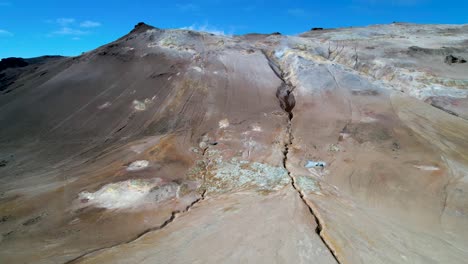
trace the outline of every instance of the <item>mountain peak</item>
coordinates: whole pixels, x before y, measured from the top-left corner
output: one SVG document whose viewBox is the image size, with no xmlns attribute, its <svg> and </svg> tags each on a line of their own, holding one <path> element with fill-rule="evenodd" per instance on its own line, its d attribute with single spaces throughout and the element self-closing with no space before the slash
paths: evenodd
<svg viewBox="0 0 468 264">
<path fill-rule="evenodd" d="M 129 33 L 140 33 L 146 31 L 150 29 L 154 29 L 156 28 L 143 22 L 141 22 L 137 23 L 134 27 L 134 29 Z"/>
</svg>

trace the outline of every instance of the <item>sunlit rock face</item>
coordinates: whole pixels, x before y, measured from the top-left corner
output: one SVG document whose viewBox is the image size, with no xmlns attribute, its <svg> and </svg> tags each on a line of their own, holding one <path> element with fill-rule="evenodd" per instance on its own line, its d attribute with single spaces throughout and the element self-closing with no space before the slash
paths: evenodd
<svg viewBox="0 0 468 264">
<path fill-rule="evenodd" d="M 77 57 L 47 57 L 4 61 L 0 73 L 0 210 L 0 262 L 11 263 L 380 263 L 465 263 L 468 256 L 468 120 L 468 26 L 396 24 L 369 27 L 315 30 L 294 36 L 251 34 L 240 36 L 222 36 L 185 30 L 161 30 L 142 23 L 120 39 Z"/>
</svg>

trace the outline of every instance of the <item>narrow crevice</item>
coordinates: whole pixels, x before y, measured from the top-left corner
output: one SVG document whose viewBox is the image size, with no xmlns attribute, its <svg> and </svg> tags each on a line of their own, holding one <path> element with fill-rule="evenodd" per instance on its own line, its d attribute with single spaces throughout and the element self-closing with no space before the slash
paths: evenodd
<svg viewBox="0 0 468 264">
<path fill-rule="evenodd" d="M 430 103 L 430 105 L 449 114 L 454 116 L 459 117 L 459 115 L 455 112 L 447 109 L 442 106 L 438 105 L 435 103 Z"/>
<path fill-rule="evenodd" d="M 290 173 L 288 169 L 288 174 L 291 179 L 291 184 L 295 191 L 297 191 L 302 201 L 308 208 L 310 213 L 313 217 L 317 225 L 315 231 L 329 251 L 337 263 L 341 263 L 335 251 L 332 246 L 326 239 L 322 233 L 323 229 L 323 220 L 320 219 L 315 212 L 313 208 L 306 199 L 304 194 L 303 192 L 296 184 L 295 178 Z"/>
<path fill-rule="evenodd" d="M 292 122 L 294 116 L 293 111 L 296 101 L 293 92 L 295 87 L 290 83 L 285 80 L 284 73 L 279 64 L 264 51 L 262 51 L 265 57 L 268 61 L 270 67 L 282 82 L 276 92 L 276 96 L 278 99 L 281 107 L 288 116 L 288 119 L 286 131 L 286 139 L 284 143 L 283 154 L 283 167 L 286 169 L 287 173 L 291 180 L 291 186 L 299 195 L 303 203 L 308 207 L 309 211 L 316 223 L 316 227 L 315 231 L 329 251 L 337 263 L 340 263 L 335 250 L 322 234 L 323 228 L 323 221 L 318 217 L 313 208 L 306 199 L 302 190 L 297 185 L 294 177 L 288 169 L 287 166 L 289 150 L 293 143 Z"/>
<path fill-rule="evenodd" d="M 80 255 L 73 259 L 65 262 L 65 264 L 78 263 L 82 259 L 94 253 L 104 250 L 113 248 L 122 245 L 131 243 L 135 241 L 143 236 L 148 233 L 160 230 L 164 228 L 170 224 L 176 219 L 178 215 L 188 212 L 194 206 L 198 203 L 204 200 L 205 198 L 206 191 L 203 191 L 200 198 L 196 199 L 183 210 L 177 210 L 172 212 L 170 217 L 166 220 L 160 225 L 152 228 L 147 229 L 128 240 L 123 242 L 118 243 L 113 245 L 92 250 Z"/>
<path fill-rule="evenodd" d="M 202 154 L 203 159 L 202 182 L 201 186 L 202 186 L 199 190 L 201 191 L 200 198 L 196 199 L 183 210 L 178 210 L 171 212 L 171 216 L 167 219 L 160 225 L 152 228 L 147 229 L 128 240 L 123 242 L 117 243 L 113 245 L 92 250 L 82 254 L 74 259 L 65 262 L 65 264 L 78 263 L 82 259 L 94 253 L 104 250 L 116 247 L 122 245 L 131 243 L 135 241 L 143 236 L 148 233 L 160 230 L 164 228 L 170 224 L 176 219 L 178 215 L 188 212 L 194 206 L 206 198 L 207 191 L 205 187 L 206 181 L 207 168 L 209 161 L 207 161 L 206 153 L 209 147 L 204 148 Z M 216 142 L 212 142 L 211 145 L 216 145 Z"/>
</svg>

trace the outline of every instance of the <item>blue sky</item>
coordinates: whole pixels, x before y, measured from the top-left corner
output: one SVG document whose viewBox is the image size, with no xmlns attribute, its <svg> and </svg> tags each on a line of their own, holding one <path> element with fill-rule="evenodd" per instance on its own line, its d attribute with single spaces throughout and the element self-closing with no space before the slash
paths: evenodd
<svg viewBox="0 0 468 264">
<path fill-rule="evenodd" d="M 401 21 L 417 23 L 434 23 L 457 24 L 468 23 L 468 0 L 458 0 L 433 1 L 427 0 L 373 0 L 303 1 L 267 1 L 245 0 L 234 1 L 218 0 L 188 1 L 164 1 L 134 0 L 130 1 L 118 0 L 108 1 L 90 0 L 69 1 L 37 0 L 33 1 L 7 0 L 0 0 L 0 58 L 15 56 L 20 57 L 33 57 L 43 55 L 76 55 L 112 41 L 129 32 L 137 22 L 142 21 L 160 28 L 191 28 L 200 30 L 220 32 L 227 34 L 241 34 L 253 32 L 268 33 L 278 31 L 284 34 L 295 34 L 306 31 L 313 27 L 340 27 L 387 23 L 394 21 Z"/>
</svg>

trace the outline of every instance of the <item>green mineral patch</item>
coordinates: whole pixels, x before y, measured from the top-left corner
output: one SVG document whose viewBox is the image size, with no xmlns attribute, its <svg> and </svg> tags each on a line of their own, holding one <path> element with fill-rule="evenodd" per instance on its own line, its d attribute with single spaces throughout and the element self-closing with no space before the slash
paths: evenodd
<svg viewBox="0 0 468 264">
<path fill-rule="evenodd" d="M 167 36 L 160 40 L 160 45 L 163 46 L 170 47 L 177 46 L 177 40 L 175 36 L 169 35 L 171 36 Z"/>
<path fill-rule="evenodd" d="M 438 84 L 446 86 L 448 91 L 450 91 L 449 87 L 453 88 L 455 87 L 461 89 L 467 89 L 468 87 L 468 80 L 458 80 L 454 79 L 442 78 L 433 77 L 431 78 L 421 78 L 420 81 L 428 85 L 433 86 L 434 84 Z"/>
<path fill-rule="evenodd" d="M 306 192 L 314 192 L 316 193 L 321 191 L 320 187 L 317 181 L 314 179 L 310 177 L 306 176 L 297 176 L 296 179 L 296 183 L 300 189 Z"/>
<path fill-rule="evenodd" d="M 194 179 L 194 180 L 198 179 L 202 179 L 205 172 L 205 164 L 203 160 L 200 160 L 196 161 L 196 162 L 194 166 L 193 166 L 188 170 L 186 174 L 189 179 Z"/>
<path fill-rule="evenodd" d="M 192 192 L 192 188 L 191 190 L 187 183 L 184 183 L 180 185 L 179 193 L 179 197 L 180 195 L 181 197 L 187 195 Z"/>
<path fill-rule="evenodd" d="M 253 189 L 262 193 L 266 193 L 278 190 L 290 183 L 290 180 L 285 169 L 281 167 L 277 167 L 262 163 L 239 160 L 234 158 L 229 161 L 218 160 L 209 168 L 210 173 L 207 176 L 205 184 L 208 192 L 221 193 L 237 190 L 246 189 Z"/>
</svg>

